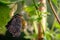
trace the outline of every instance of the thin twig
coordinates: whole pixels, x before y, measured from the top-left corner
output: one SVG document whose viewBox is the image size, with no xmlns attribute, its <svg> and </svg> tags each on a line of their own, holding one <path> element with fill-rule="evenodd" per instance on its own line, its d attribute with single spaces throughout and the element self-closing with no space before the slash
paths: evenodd
<svg viewBox="0 0 60 40">
<path fill-rule="evenodd" d="M 50 0 L 48 0 L 48 2 L 56 18 L 59 24 L 60 24 L 60 20 L 55 9 Z"/>
</svg>

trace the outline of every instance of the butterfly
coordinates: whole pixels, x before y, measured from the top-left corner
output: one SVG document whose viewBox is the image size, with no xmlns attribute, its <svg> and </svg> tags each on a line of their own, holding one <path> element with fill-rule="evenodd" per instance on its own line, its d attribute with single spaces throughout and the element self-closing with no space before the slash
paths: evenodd
<svg viewBox="0 0 60 40">
<path fill-rule="evenodd" d="M 22 27 L 23 25 L 24 27 L 25 23 L 24 21 L 25 21 L 22 16 L 23 15 L 17 14 L 13 16 L 11 20 L 10 20 L 6 26 L 8 30 L 13 36 L 14 37 L 19 37 L 21 33 Z"/>
</svg>

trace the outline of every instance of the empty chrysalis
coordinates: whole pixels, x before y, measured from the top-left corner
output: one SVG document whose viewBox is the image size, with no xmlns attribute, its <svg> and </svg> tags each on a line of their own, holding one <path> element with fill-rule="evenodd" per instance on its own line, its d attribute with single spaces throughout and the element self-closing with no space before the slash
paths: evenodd
<svg viewBox="0 0 60 40">
<path fill-rule="evenodd" d="M 21 33 L 22 25 L 22 15 L 18 14 L 17 14 L 13 16 L 11 20 L 10 20 L 6 26 L 8 30 L 12 35 L 14 37 L 19 37 Z"/>
</svg>

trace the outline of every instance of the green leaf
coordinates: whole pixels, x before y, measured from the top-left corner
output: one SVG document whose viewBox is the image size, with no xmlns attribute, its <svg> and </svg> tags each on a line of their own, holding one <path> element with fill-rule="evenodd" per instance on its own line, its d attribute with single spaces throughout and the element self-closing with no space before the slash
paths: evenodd
<svg viewBox="0 0 60 40">
<path fill-rule="evenodd" d="M 10 8 L 7 6 L 1 6 L 0 4 L 0 33 L 3 33 L 7 30 L 6 29 L 5 27 L 9 20 L 10 20 L 9 11 L 10 13 Z M 2 31 L 3 32 L 1 32 L 1 31 Z"/>
<path fill-rule="evenodd" d="M 52 0 L 55 5 L 57 4 L 57 0 Z"/>
<path fill-rule="evenodd" d="M 24 7 L 24 9 L 29 15 L 30 16 L 36 15 L 35 8 L 34 6 L 26 6 L 28 7 Z"/>
<path fill-rule="evenodd" d="M 0 0 L 0 4 L 8 5 L 14 3 L 21 1 L 22 0 Z"/>
<path fill-rule="evenodd" d="M 60 40 L 60 34 L 56 34 L 55 38 L 56 40 Z"/>
<path fill-rule="evenodd" d="M 60 29 L 60 24 L 58 22 L 54 22 L 56 23 L 54 24 L 55 28 Z"/>
<path fill-rule="evenodd" d="M 0 1 L 0 5 L 8 5 L 13 3 L 11 2 Z"/>
<path fill-rule="evenodd" d="M 34 33 L 34 34 L 26 36 L 24 36 L 24 38 L 29 39 L 37 38 L 37 34 Z"/>
</svg>

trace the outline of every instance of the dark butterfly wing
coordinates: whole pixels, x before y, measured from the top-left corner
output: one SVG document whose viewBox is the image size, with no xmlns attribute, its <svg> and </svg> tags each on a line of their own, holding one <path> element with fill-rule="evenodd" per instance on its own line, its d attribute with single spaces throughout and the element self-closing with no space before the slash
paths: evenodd
<svg viewBox="0 0 60 40">
<path fill-rule="evenodd" d="M 13 17 L 8 23 L 6 26 L 8 30 L 13 36 L 14 37 L 19 37 L 21 32 L 22 26 L 22 22 L 21 15 L 17 14 L 14 16 Z"/>
</svg>

